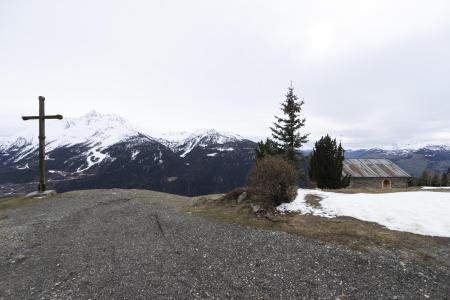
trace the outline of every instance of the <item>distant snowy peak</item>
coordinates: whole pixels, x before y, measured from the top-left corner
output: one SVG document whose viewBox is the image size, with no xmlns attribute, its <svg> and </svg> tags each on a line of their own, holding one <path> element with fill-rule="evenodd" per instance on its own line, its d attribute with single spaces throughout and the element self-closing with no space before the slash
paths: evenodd
<svg viewBox="0 0 450 300">
<path fill-rule="evenodd" d="M 78 118 L 66 118 L 60 121 L 52 120 L 47 121 L 46 132 L 47 152 L 59 147 L 80 144 L 88 144 L 96 147 L 100 150 L 104 149 L 118 142 L 139 134 L 129 122 L 123 118 L 119 116 L 111 114 L 103 114 L 93 111 Z M 20 145 L 38 146 L 38 137 L 37 122 L 29 122 L 28 127 L 25 131 L 21 132 L 16 135 L 3 140 L 3 147 L 8 148 Z"/>
<path fill-rule="evenodd" d="M 179 157 L 185 157 L 189 153 L 196 147 L 205 147 L 213 145 L 221 145 L 232 142 L 236 142 L 244 140 L 241 136 L 227 132 L 220 132 L 214 129 L 199 129 L 192 133 L 188 132 L 174 132 L 161 134 L 157 135 L 159 141 L 169 147 L 173 151 L 177 153 L 181 153 Z"/>
<path fill-rule="evenodd" d="M 396 145 L 385 146 L 375 147 L 360 148 L 348 149 L 350 151 L 358 151 L 363 150 L 367 151 L 380 152 L 395 154 L 407 153 L 421 150 L 426 151 L 450 151 L 450 145 L 446 145 L 444 144 L 440 145 L 432 144 L 404 144 L 400 145 L 396 144 Z"/>
<path fill-rule="evenodd" d="M 203 140 L 209 144 L 221 144 L 235 141 L 239 141 L 245 139 L 238 135 L 227 132 L 220 132 L 214 129 L 199 129 L 193 132 L 182 131 L 178 132 L 171 132 L 155 134 L 151 134 L 151 135 L 160 139 L 165 140 L 172 143 L 180 145 L 190 140 Z"/>
<path fill-rule="evenodd" d="M 125 126 L 130 126 L 129 122 L 125 119 L 120 116 L 113 114 L 102 114 L 95 111 L 92 111 L 80 117 L 76 118 L 67 118 L 65 124 L 66 122 L 66 127 L 75 126 L 85 126 L 106 127 L 116 127 L 120 125 Z"/>
<path fill-rule="evenodd" d="M 136 127 L 120 116 L 112 114 L 104 114 L 92 111 L 78 118 L 65 118 L 62 120 L 48 120 L 46 128 L 46 147 L 47 151 L 51 151 L 59 147 L 76 145 L 81 144 L 88 146 L 96 151 L 102 151 L 112 145 L 135 137 L 157 141 L 171 149 L 173 152 L 178 153 L 183 157 L 196 147 L 205 147 L 213 145 L 221 145 L 232 142 L 236 142 L 244 140 L 241 136 L 226 132 L 222 132 L 212 129 L 200 129 L 193 132 L 173 132 L 156 134 L 150 133 L 147 130 Z M 11 137 L 0 139 L 0 150 L 15 148 L 30 151 L 38 146 L 38 137 L 37 122 L 28 122 L 26 130 Z"/>
<path fill-rule="evenodd" d="M 227 132 L 220 132 L 213 129 L 201 129 L 196 131 L 187 137 L 184 141 L 193 140 L 197 140 L 199 146 L 203 146 L 215 144 L 224 144 L 230 142 L 234 142 L 244 140 L 241 136 Z"/>
<path fill-rule="evenodd" d="M 423 149 L 433 151 L 450 151 L 450 145 L 428 145 L 422 148 Z"/>
</svg>

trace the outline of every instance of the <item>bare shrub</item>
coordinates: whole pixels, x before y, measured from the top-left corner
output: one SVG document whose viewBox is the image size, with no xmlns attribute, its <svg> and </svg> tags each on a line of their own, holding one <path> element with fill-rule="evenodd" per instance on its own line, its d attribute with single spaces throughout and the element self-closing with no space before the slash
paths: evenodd
<svg viewBox="0 0 450 300">
<path fill-rule="evenodd" d="M 282 203 L 291 202 L 297 195 L 297 185 L 299 178 L 299 174 L 293 165 L 280 158 L 267 158 L 257 162 L 251 170 L 249 174 L 248 179 L 252 187 L 256 189 L 258 193 L 265 197 L 268 205 L 277 206 Z"/>
</svg>

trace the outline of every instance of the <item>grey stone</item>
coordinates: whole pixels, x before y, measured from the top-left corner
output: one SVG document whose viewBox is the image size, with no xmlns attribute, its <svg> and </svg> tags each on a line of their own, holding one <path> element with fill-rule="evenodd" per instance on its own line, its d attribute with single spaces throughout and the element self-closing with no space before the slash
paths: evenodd
<svg viewBox="0 0 450 300">
<path fill-rule="evenodd" d="M 244 192 L 240 194 L 237 200 L 237 203 L 241 203 L 247 199 L 247 192 L 244 191 Z"/>
<path fill-rule="evenodd" d="M 255 204 L 252 203 L 251 206 L 253 213 L 255 213 L 262 212 L 263 210 L 259 205 Z"/>
<path fill-rule="evenodd" d="M 55 190 L 49 190 L 42 192 L 37 192 L 39 191 L 32 192 L 26 195 L 26 198 L 36 198 L 45 197 L 57 194 Z"/>
<path fill-rule="evenodd" d="M 16 264 L 21 263 L 26 260 L 26 257 L 23 255 L 18 255 L 16 258 L 11 261 L 11 264 Z"/>
<path fill-rule="evenodd" d="M 273 214 L 269 212 L 268 212 L 264 214 L 264 216 L 266 219 L 273 220 Z"/>
</svg>

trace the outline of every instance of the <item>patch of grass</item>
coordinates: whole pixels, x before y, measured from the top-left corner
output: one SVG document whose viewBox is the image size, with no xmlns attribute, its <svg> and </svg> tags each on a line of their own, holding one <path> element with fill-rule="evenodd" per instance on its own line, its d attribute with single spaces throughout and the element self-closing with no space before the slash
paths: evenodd
<svg viewBox="0 0 450 300">
<path fill-rule="evenodd" d="M 246 226 L 284 232 L 326 242 L 341 244 L 360 251 L 376 251 L 376 249 L 382 249 L 390 251 L 396 251 L 409 258 L 413 258 L 423 264 L 437 264 L 450 266 L 450 239 L 426 236 L 403 232 L 390 230 L 378 224 L 364 221 L 349 217 L 326 218 L 310 215 L 301 215 L 297 213 L 257 215 L 251 212 L 250 204 L 246 202 L 241 204 L 231 201 L 226 202 L 215 199 L 209 199 L 205 196 L 195 205 L 184 209 L 197 215 L 223 223 L 234 223 Z M 311 195 L 306 199 L 310 205 L 320 205 L 320 197 Z"/>
<path fill-rule="evenodd" d="M 48 197 L 40 198 L 35 198 L 15 197 L 3 199 L 0 203 L 0 210 L 11 209 L 22 207 L 38 203 L 42 203 L 43 202 L 48 201 L 48 199 L 53 198 L 50 196 L 46 196 Z"/>
<path fill-rule="evenodd" d="M 315 208 L 319 208 L 321 207 L 320 200 L 321 202 L 321 198 L 320 197 L 316 195 L 309 194 L 305 196 L 305 202 L 307 203 L 311 206 Z"/>
</svg>

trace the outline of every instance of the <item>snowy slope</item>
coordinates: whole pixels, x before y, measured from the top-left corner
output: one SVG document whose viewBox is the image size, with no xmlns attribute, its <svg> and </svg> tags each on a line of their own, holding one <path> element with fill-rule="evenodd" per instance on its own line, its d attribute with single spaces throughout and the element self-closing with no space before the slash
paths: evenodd
<svg viewBox="0 0 450 300">
<path fill-rule="evenodd" d="M 119 116 L 111 114 L 103 114 L 93 111 L 78 118 L 68 118 L 61 120 L 46 120 L 46 152 L 49 153 L 56 149 L 78 145 L 83 145 L 84 153 L 84 162 L 77 168 L 76 172 L 83 172 L 111 157 L 105 150 L 112 145 L 136 136 L 140 134 L 129 122 Z M 34 153 L 38 147 L 38 121 L 28 121 L 28 129 L 11 137 L 0 140 L 1 146 L 0 150 L 5 153 L 9 154 L 13 163 L 19 163 Z M 17 169 L 24 168 L 17 165 Z"/>
<path fill-rule="evenodd" d="M 295 211 L 305 214 L 310 214 L 330 218 L 338 216 L 348 216 L 367 221 L 378 223 L 385 226 L 390 229 L 409 232 L 418 234 L 435 236 L 450 237 L 450 193 L 442 192 L 428 192 L 424 191 L 412 192 L 369 194 L 349 194 L 326 192 L 318 190 L 309 190 L 299 189 L 297 198 L 293 202 L 282 205 L 278 207 L 278 211 L 287 212 Z M 305 200 L 305 196 L 309 194 L 317 195 L 322 198 L 319 208 L 310 206 Z"/>
<path fill-rule="evenodd" d="M 248 171 L 254 160 L 254 143 L 237 135 L 219 132 L 211 129 L 192 132 L 170 133 L 156 135 L 150 134 L 147 130 L 136 127 L 120 116 L 108 114 L 101 114 L 94 111 L 78 118 L 66 118 L 62 120 L 46 120 L 46 166 L 48 170 L 48 183 L 63 191 L 84 188 L 108 188 L 113 187 L 136 188 L 152 188 L 159 191 L 168 191 L 189 196 L 212 193 L 225 192 L 245 183 Z M 36 181 L 38 164 L 38 121 L 25 122 L 27 129 L 12 137 L 0 139 L 0 193 L 3 184 L 19 184 Z"/>
<path fill-rule="evenodd" d="M 180 157 L 184 158 L 188 154 L 196 147 L 205 147 L 213 145 L 221 145 L 241 141 L 245 140 L 239 135 L 227 132 L 222 132 L 212 129 L 199 129 L 192 133 L 186 132 L 175 132 L 159 134 L 153 134 L 159 141 L 167 146 L 175 152 L 179 153 Z M 220 148 L 219 146 L 218 151 L 232 151 L 233 149 L 229 147 L 225 148 Z"/>
<path fill-rule="evenodd" d="M 47 152 L 51 151 L 58 147 L 85 144 L 95 147 L 100 151 L 118 142 L 139 134 L 127 121 L 119 116 L 111 114 L 102 114 L 92 111 L 85 115 L 78 118 L 68 118 L 61 120 L 46 120 L 46 148 Z M 27 150 L 37 147 L 38 143 L 38 121 L 29 121 L 27 130 L 19 133 L 14 136 L 0 140 L 4 150 L 16 146 L 27 146 Z"/>
</svg>

